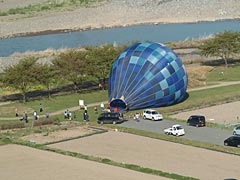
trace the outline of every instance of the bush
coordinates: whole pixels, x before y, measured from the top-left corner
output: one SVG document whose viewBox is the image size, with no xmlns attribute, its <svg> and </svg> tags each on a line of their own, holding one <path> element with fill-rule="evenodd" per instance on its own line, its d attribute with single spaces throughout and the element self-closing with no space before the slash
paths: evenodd
<svg viewBox="0 0 240 180">
<path fill-rule="evenodd" d="M 34 121 L 34 127 L 37 126 L 47 125 L 51 124 L 55 124 L 57 122 L 51 119 L 46 119 L 48 120 L 40 120 Z"/>
<path fill-rule="evenodd" d="M 2 12 L 1 11 L 0 16 L 6 16 L 9 15 L 5 12 Z"/>
<path fill-rule="evenodd" d="M 17 123 L 5 124 L 1 124 L 0 127 L 1 130 L 11 129 L 24 128 L 25 127 L 24 123 L 19 122 Z"/>
</svg>

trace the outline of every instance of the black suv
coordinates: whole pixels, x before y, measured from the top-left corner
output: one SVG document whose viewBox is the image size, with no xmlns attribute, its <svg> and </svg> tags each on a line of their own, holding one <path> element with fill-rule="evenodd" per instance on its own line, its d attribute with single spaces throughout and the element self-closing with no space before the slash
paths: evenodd
<svg viewBox="0 0 240 180">
<path fill-rule="evenodd" d="M 113 124 L 122 123 L 123 121 L 121 118 L 119 113 L 109 112 L 103 112 L 105 113 L 101 113 L 98 118 L 98 123 L 101 124 Z"/>
<path fill-rule="evenodd" d="M 189 117 L 187 121 L 187 124 L 191 126 L 201 127 L 200 126 L 202 127 L 206 125 L 205 118 L 204 116 L 198 115 L 193 115 Z"/>
<path fill-rule="evenodd" d="M 232 136 L 230 137 L 225 140 L 224 141 L 224 145 L 227 146 L 231 146 L 240 147 L 240 136 Z"/>
</svg>

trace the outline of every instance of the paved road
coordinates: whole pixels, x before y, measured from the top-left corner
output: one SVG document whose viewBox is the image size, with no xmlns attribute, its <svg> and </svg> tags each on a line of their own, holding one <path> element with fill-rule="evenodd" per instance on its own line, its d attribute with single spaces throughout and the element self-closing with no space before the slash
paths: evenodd
<svg viewBox="0 0 240 180">
<path fill-rule="evenodd" d="M 232 131 L 219 129 L 218 128 L 202 127 L 196 128 L 198 127 L 189 126 L 185 123 L 176 122 L 171 120 L 156 121 L 146 120 L 141 119 L 140 122 L 135 122 L 134 120 L 130 120 L 119 125 L 120 126 L 128 127 L 156 133 L 163 134 L 163 130 L 170 127 L 175 124 L 179 124 L 182 125 L 185 130 L 185 135 L 178 138 L 184 138 L 197 141 L 210 143 L 211 144 L 223 145 L 223 141 L 227 138 L 232 135 Z"/>
</svg>

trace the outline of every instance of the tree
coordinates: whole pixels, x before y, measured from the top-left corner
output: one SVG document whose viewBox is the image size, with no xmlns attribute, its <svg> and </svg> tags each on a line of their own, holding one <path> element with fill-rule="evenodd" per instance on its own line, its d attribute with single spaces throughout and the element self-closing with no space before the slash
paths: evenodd
<svg viewBox="0 0 240 180">
<path fill-rule="evenodd" d="M 50 87 L 51 83 L 55 81 L 56 77 L 56 71 L 55 73 L 53 65 L 41 64 L 39 64 L 36 70 L 36 74 L 37 74 L 36 78 L 38 82 L 46 87 L 48 91 L 48 98 L 50 98 L 50 89 L 51 89 Z"/>
<path fill-rule="evenodd" d="M 76 88 L 76 84 L 82 82 L 88 78 L 88 73 L 86 70 L 87 63 L 86 62 L 86 53 L 85 51 L 81 51 L 71 50 L 64 53 L 62 53 L 56 58 L 52 61 L 53 65 L 54 66 L 59 77 L 60 77 L 65 80 L 67 80 L 74 83 L 75 85 L 75 90 Z"/>
<path fill-rule="evenodd" d="M 216 34 L 216 36 L 212 38 L 207 40 L 199 47 L 200 51 L 200 54 L 207 57 L 220 57 L 224 60 L 226 68 L 227 66 L 228 68 L 228 60 L 236 54 L 240 53 L 240 32 L 224 31 L 226 32 L 222 33 Z"/>
<path fill-rule="evenodd" d="M 111 67 L 113 62 L 124 48 L 127 48 L 124 46 L 119 47 L 115 47 L 112 45 L 105 45 L 95 48 L 87 48 L 88 52 L 87 60 L 88 64 L 88 71 L 91 75 L 95 77 L 99 80 L 102 80 L 108 78 Z"/>
<path fill-rule="evenodd" d="M 4 86 L 13 88 L 20 91 L 23 97 L 23 102 L 26 102 L 27 99 L 26 94 L 32 86 L 35 82 L 36 84 L 36 72 L 37 66 L 36 61 L 38 60 L 34 57 L 29 57 L 18 61 L 20 62 L 11 66 L 6 67 L 3 71 L 2 82 Z"/>
</svg>

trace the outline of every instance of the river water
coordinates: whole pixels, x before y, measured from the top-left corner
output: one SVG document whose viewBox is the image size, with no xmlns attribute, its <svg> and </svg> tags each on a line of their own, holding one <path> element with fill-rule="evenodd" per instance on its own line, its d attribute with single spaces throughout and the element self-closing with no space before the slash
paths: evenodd
<svg viewBox="0 0 240 180">
<path fill-rule="evenodd" d="M 157 24 L 157 25 L 152 24 L 138 25 L 126 27 L 122 27 L 107 29 L 99 29 L 65 33 L 34 36 L 20 37 L 16 37 L 5 39 L 0 40 L 0 57 L 5 57 L 10 55 L 16 52 L 37 51 L 49 49 L 71 48 L 75 47 L 88 46 L 95 46 L 103 44 L 129 44 L 135 41 L 150 41 L 163 43 L 168 42 L 173 42 L 191 39 L 201 38 L 221 32 L 228 31 L 240 31 L 240 20 L 224 20 L 222 21 L 190 23 Z"/>
</svg>

